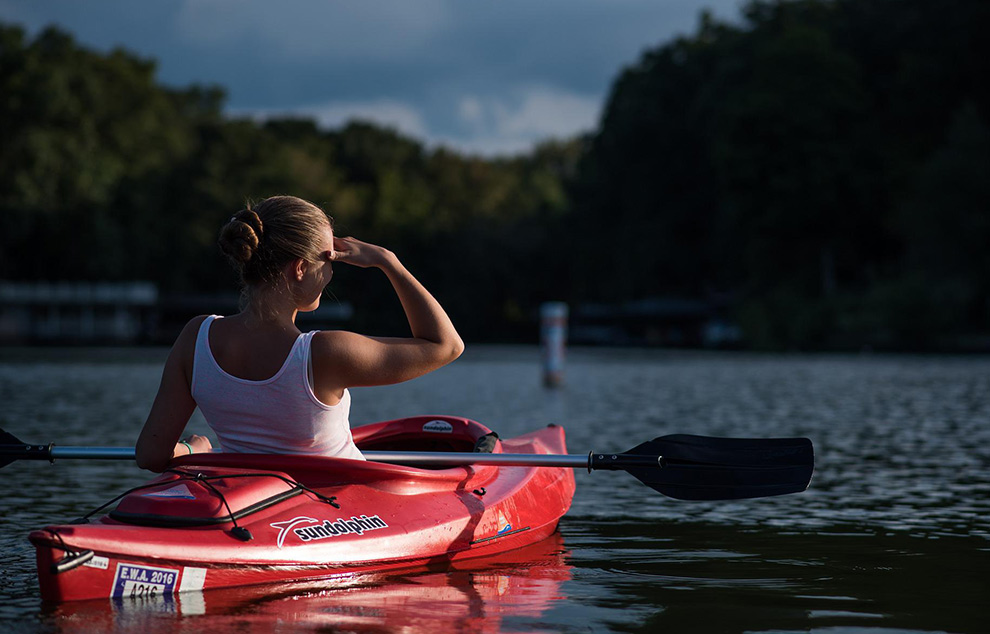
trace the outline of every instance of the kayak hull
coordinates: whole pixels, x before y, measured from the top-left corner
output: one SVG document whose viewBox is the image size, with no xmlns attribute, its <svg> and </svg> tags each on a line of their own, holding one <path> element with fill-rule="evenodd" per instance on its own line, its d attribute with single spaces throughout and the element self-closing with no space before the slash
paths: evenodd
<svg viewBox="0 0 990 634">
<path fill-rule="evenodd" d="M 38 576 L 43 600 L 56 602 L 103 598 L 151 598 L 180 592 L 442 566 L 463 560 L 493 556 L 530 545 L 551 535 L 570 505 L 574 490 L 574 474 L 569 468 L 476 466 L 427 469 L 348 459 L 250 454 L 198 454 L 175 460 L 164 474 L 125 496 L 111 513 L 83 524 L 50 526 L 29 535 L 37 550 Z M 471 420 L 443 416 L 407 418 L 355 428 L 355 441 L 363 450 L 463 451 L 490 430 Z M 566 453 L 563 428 L 553 426 L 495 444 L 495 453 Z"/>
<path fill-rule="evenodd" d="M 183 593 L 157 600 L 139 601 L 75 601 L 49 605 L 46 613 L 51 620 L 63 623 L 84 623 L 90 632 L 132 631 L 144 626 L 145 632 L 189 630 L 189 624 L 178 621 L 193 616 L 199 630 L 263 632 L 274 631 L 432 632 L 457 631 L 477 634 L 502 632 L 520 617 L 535 619 L 560 602 L 562 585 L 573 577 L 564 543 L 559 531 L 538 543 L 495 556 L 456 562 L 435 570 L 419 570 L 268 585 L 255 585 L 213 590 L 203 593 Z"/>
</svg>

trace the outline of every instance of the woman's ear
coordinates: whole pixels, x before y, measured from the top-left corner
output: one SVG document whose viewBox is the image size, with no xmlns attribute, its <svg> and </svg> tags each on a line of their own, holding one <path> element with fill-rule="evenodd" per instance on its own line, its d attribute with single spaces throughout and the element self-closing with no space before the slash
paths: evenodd
<svg viewBox="0 0 990 634">
<path fill-rule="evenodd" d="M 298 282 L 302 281 L 308 269 L 308 262 L 303 258 L 297 258 L 291 262 L 290 277 L 293 281 Z"/>
</svg>

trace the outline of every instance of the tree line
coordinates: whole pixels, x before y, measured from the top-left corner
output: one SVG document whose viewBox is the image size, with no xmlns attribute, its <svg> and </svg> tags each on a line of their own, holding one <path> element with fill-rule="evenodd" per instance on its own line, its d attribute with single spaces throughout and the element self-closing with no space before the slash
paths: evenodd
<svg viewBox="0 0 990 634">
<path fill-rule="evenodd" d="M 966 345 L 988 348 L 973 336 L 988 331 L 990 313 L 990 118 L 990 47 L 981 34 L 990 24 L 990 4 L 974 0 L 932 3 L 921 0 L 808 0 L 793 2 L 751 2 L 744 7 L 742 25 L 721 24 L 703 13 L 697 32 L 649 51 L 617 77 L 603 120 L 586 153 L 573 189 L 574 214 L 587 230 L 603 223 L 619 255 L 614 269 L 586 265 L 574 279 L 583 286 L 580 293 L 608 299 L 664 293 L 729 294 L 749 345 L 764 348 L 941 348 Z"/>
<path fill-rule="evenodd" d="M 379 126 L 357 122 L 329 131 L 306 119 L 254 120 L 223 115 L 224 91 L 216 86 L 167 87 L 156 82 L 155 63 L 123 50 L 95 53 L 53 27 L 30 39 L 18 26 L 0 25 L 0 280 L 154 280 L 165 294 L 227 290 L 236 283 L 214 244 L 220 224 L 249 199 L 287 192 L 315 201 L 334 216 L 337 232 L 387 244 L 435 291 L 469 340 L 532 340 L 535 309 L 544 300 L 615 303 L 658 297 L 720 298 L 752 348 L 861 348 L 930 349 L 971 342 L 990 328 L 990 81 L 990 51 L 981 33 L 990 23 L 990 6 L 979 0 L 802 0 L 750 2 L 738 23 L 722 23 L 703 12 L 695 32 L 646 51 L 615 78 L 598 128 L 579 138 L 546 142 L 526 155 L 487 159 L 433 147 Z M 333 294 L 358 306 L 357 327 L 386 332 L 402 317 L 386 283 L 376 277 L 340 270 Z"/>
</svg>

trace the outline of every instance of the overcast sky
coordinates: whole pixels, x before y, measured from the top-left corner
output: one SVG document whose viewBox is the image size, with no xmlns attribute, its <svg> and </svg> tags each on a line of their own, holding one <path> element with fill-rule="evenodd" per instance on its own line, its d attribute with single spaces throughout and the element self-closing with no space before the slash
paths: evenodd
<svg viewBox="0 0 990 634">
<path fill-rule="evenodd" d="M 293 113 L 311 116 L 327 127 L 337 127 L 353 117 L 389 125 L 432 146 L 442 144 L 467 152 L 489 155 L 525 151 L 541 139 L 568 137 L 595 127 L 610 86 L 620 69 L 635 62 L 642 51 L 696 29 L 699 12 L 707 6 L 719 19 L 736 20 L 740 0 L 65 0 L 0 0 L 0 21 L 23 25 L 32 36 L 49 23 L 58 25 L 85 45 L 103 51 L 119 46 L 158 61 L 159 79 L 168 85 L 219 84 L 227 90 L 229 112 L 256 115 Z"/>
</svg>

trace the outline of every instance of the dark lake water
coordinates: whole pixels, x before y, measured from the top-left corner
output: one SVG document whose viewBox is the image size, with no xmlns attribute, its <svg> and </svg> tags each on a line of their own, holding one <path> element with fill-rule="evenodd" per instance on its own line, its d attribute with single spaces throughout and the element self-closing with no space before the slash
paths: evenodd
<svg viewBox="0 0 990 634">
<path fill-rule="evenodd" d="M 570 351 L 564 388 L 550 391 L 541 387 L 538 349 L 523 347 L 473 347 L 456 364 L 405 385 L 353 391 L 352 425 L 417 414 L 454 414 L 477 419 L 507 437 L 553 422 L 565 426 L 571 453 L 623 450 L 661 434 L 690 433 L 720 436 L 808 436 L 815 444 L 818 470 L 808 492 L 776 498 L 731 502 L 686 502 L 667 499 L 622 472 L 576 473 L 578 488 L 571 511 L 561 521 L 559 536 L 495 566 L 357 579 L 345 585 L 320 584 L 186 596 L 167 606 L 93 604 L 48 606 L 39 601 L 29 530 L 73 518 L 148 477 L 132 465 L 116 462 L 14 463 L 0 471 L 0 629 L 16 631 L 89 631 L 596 632 L 990 632 L 990 357 L 760 355 L 593 349 Z M 132 445 L 157 388 L 164 350 L 44 350 L 0 350 L 0 426 L 24 440 L 69 445 Z M 198 413 L 190 429 L 208 432 Z"/>
</svg>

